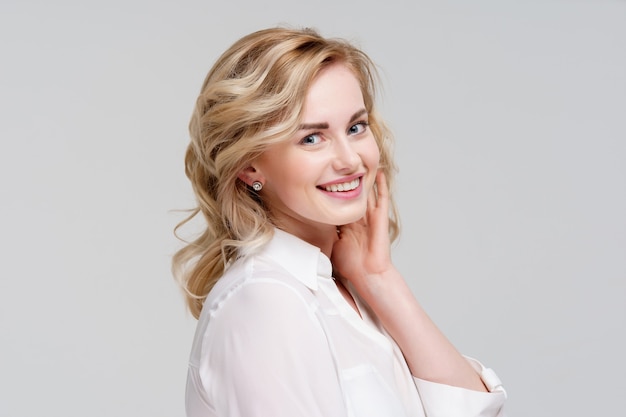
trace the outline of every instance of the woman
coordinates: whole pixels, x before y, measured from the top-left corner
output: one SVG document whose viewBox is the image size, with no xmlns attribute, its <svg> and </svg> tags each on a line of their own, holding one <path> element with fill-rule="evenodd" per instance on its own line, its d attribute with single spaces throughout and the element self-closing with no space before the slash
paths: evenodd
<svg viewBox="0 0 626 417">
<path fill-rule="evenodd" d="M 394 170 L 390 152 L 390 136 L 374 107 L 374 65 L 364 53 L 344 41 L 323 38 L 311 30 L 270 29 L 252 33 L 237 42 L 220 57 L 205 79 L 190 125 L 191 141 L 186 156 L 186 171 L 199 202 L 191 217 L 201 213 L 206 221 L 206 230 L 174 256 L 175 273 L 184 288 L 190 310 L 199 321 L 190 359 L 186 404 L 189 417 L 212 416 L 503 416 L 504 391 L 496 375 L 475 361 L 461 356 L 429 319 L 390 260 L 390 243 L 397 234 L 394 205 L 389 190 Z"/>
</svg>

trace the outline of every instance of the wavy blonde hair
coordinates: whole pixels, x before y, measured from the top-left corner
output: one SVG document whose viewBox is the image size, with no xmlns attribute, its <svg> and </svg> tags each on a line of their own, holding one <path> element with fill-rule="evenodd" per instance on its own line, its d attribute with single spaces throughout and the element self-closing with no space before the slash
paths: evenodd
<svg viewBox="0 0 626 417">
<path fill-rule="evenodd" d="M 267 148 L 293 136 L 298 128 L 308 88 L 320 70 L 333 63 L 342 63 L 353 72 L 360 84 L 366 109 L 369 114 L 369 125 L 380 148 L 380 163 L 391 188 L 395 171 L 391 150 L 392 140 L 391 134 L 375 110 L 374 101 L 377 76 L 375 66 L 368 56 L 345 40 L 324 38 L 311 29 L 272 28 L 252 33 L 239 40 L 223 53 L 209 72 L 202 86 L 189 126 L 191 140 L 185 155 L 185 172 L 191 182 L 197 201 L 197 206 L 188 217 L 178 224 L 175 231 L 198 215 L 205 217 L 206 229 L 197 237 L 173 255 L 173 273 L 184 290 L 187 304 L 194 317 L 198 318 L 205 298 L 230 263 L 238 256 L 244 256 L 267 242 L 273 234 L 274 224 L 259 195 L 238 178 L 239 173 Z M 392 199 L 390 214 L 390 237 L 395 240 L 398 232 L 396 207 Z"/>
</svg>

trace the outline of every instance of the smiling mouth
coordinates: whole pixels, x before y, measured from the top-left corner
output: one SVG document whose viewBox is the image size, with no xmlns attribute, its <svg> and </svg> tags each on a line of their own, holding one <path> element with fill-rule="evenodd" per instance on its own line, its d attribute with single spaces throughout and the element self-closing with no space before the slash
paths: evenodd
<svg viewBox="0 0 626 417">
<path fill-rule="evenodd" d="M 324 190 L 328 192 L 342 192 L 351 191 L 357 188 L 361 181 L 361 176 L 351 181 L 320 187 L 317 187 Z"/>
</svg>

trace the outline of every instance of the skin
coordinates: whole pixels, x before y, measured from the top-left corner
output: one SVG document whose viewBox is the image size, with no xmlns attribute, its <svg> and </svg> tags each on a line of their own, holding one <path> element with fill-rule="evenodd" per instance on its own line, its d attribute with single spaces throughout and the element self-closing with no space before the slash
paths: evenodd
<svg viewBox="0 0 626 417">
<path fill-rule="evenodd" d="M 311 86 L 306 99 L 301 132 L 290 140 L 271 148 L 241 174 L 240 178 L 250 184 L 254 181 L 261 181 L 264 185 L 262 195 L 279 227 L 320 248 L 331 260 L 337 275 L 337 285 L 346 300 L 358 311 L 357 307 L 342 281 L 350 283 L 364 301 L 370 306 L 385 328 L 400 347 L 414 376 L 426 380 L 481 391 L 486 389 L 479 376 L 440 331 L 424 311 L 401 275 L 392 263 L 388 230 L 389 196 L 384 174 L 378 171 L 379 152 L 374 137 L 366 126 L 357 124 L 367 120 L 367 115 L 359 114 L 364 108 L 362 95 L 356 77 L 342 64 L 334 64 L 321 72 Z M 343 182 L 360 177 L 360 184 L 356 190 L 343 194 L 329 193 L 321 188 L 333 183 Z M 372 188 L 375 182 L 377 186 L 377 192 Z"/>
<path fill-rule="evenodd" d="M 364 216 L 379 164 L 380 153 L 375 139 L 367 124 L 368 118 L 359 84 L 352 72 L 341 64 L 334 64 L 321 71 L 311 85 L 304 104 L 304 110 L 300 129 L 292 138 L 267 150 L 244 171 L 240 177 L 249 184 L 256 180 L 264 184 L 261 195 L 278 227 L 318 247 L 330 257 L 336 237 L 336 226 L 357 221 Z M 347 183 L 358 180 L 358 186 L 352 191 L 330 192 L 325 188 Z"/>
<path fill-rule="evenodd" d="M 469 364 L 441 332 L 422 308 L 399 272 L 391 262 L 390 245 L 388 234 L 388 206 L 389 196 L 383 172 L 377 175 L 378 195 L 370 194 L 366 216 L 356 222 L 341 227 L 339 238 L 334 246 L 331 259 L 340 276 L 350 282 L 359 294 L 373 310 L 385 328 L 394 339 L 402 351 L 413 375 L 421 379 L 484 392 L 487 390 L 479 376 Z"/>
</svg>

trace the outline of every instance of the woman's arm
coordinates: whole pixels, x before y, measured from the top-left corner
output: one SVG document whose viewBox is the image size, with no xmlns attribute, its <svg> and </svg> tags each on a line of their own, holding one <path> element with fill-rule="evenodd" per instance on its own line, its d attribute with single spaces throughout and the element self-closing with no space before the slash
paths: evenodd
<svg viewBox="0 0 626 417">
<path fill-rule="evenodd" d="M 205 333 L 202 360 L 198 371 L 208 398 L 218 416 L 243 417 L 261 417 L 265 416 L 288 417 L 298 416 L 309 417 L 346 417 L 346 410 L 332 356 L 327 343 L 327 338 L 317 320 L 313 309 L 295 288 L 273 279 L 263 279 L 258 282 L 241 286 L 222 302 L 220 308 L 213 315 Z"/>
<path fill-rule="evenodd" d="M 402 351 L 413 375 L 420 379 L 480 391 L 487 391 L 479 375 L 447 339 L 424 311 L 401 275 L 391 262 L 388 228 L 388 190 L 384 174 L 380 171 L 377 176 L 377 195 L 372 191 L 369 197 L 367 214 L 361 221 L 341 227 L 339 237 L 333 248 L 332 261 L 335 269 L 343 278 L 348 280 L 373 310 L 387 331 L 394 339 Z"/>
</svg>

